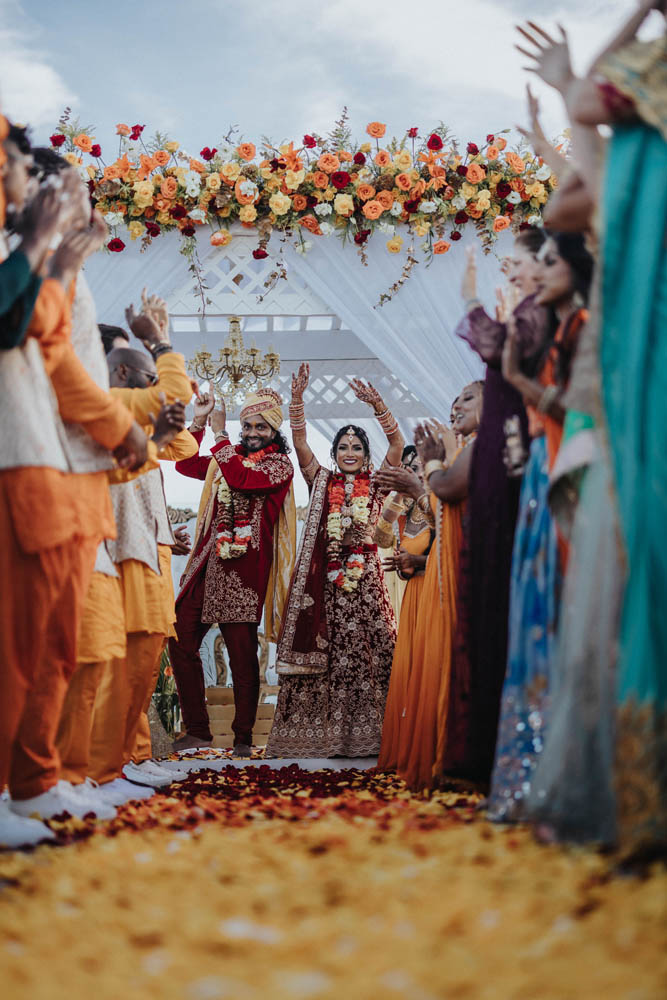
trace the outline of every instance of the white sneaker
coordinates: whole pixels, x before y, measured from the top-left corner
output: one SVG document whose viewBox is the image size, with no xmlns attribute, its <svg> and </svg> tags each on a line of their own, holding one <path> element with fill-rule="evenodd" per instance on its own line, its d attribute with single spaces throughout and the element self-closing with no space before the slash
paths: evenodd
<svg viewBox="0 0 667 1000">
<path fill-rule="evenodd" d="M 140 765 L 135 765 L 143 768 L 150 775 L 155 775 L 159 777 L 169 777 L 172 781 L 179 781 L 183 780 L 189 776 L 189 771 L 176 767 L 169 767 L 160 762 L 153 760 L 143 761 Z"/>
<path fill-rule="evenodd" d="M 68 785 L 65 794 L 69 794 L 79 803 L 87 807 L 87 812 L 92 812 L 99 820 L 106 820 L 116 818 L 116 808 L 99 795 L 99 786 L 90 778 L 86 778 L 84 782 L 76 785 L 61 781 L 58 785 Z"/>
<path fill-rule="evenodd" d="M 40 795 L 24 800 L 12 800 L 9 807 L 15 814 L 27 817 L 35 817 L 43 819 L 48 819 L 65 813 L 80 818 L 91 812 L 91 804 L 71 793 L 71 787 L 68 783 L 61 780 L 46 792 Z"/>
<path fill-rule="evenodd" d="M 140 785 L 147 785 L 156 788 L 164 787 L 170 785 L 174 780 L 165 773 L 158 774 L 157 772 L 146 766 L 148 762 L 144 762 L 140 764 L 135 764 L 130 762 L 123 767 L 123 776 L 130 781 Z"/>
<path fill-rule="evenodd" d="M 135 784 L 122 778 L 118 778 L 99 786 L 98 793 L 102 800 L 112 805 L 117 806 L 122 805 L 130 801 L 151 798 L 155 793 L 155 788 Z"/>
<path fill-rule="evenodd" d="M 0 803 L 0 846 L 9 849 L 35 845 L 42 841 L 55 839 L 55 834 L 46 825 L 39 821 L 19 816 L 13 813 L 10 809 L 9 803 L 3 799 Z"/>
</svg>

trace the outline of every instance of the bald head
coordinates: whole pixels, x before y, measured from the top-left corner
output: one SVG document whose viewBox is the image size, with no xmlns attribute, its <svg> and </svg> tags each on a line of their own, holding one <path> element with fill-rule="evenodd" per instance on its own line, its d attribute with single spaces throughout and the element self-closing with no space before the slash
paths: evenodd
<svg viewBox="0 0 667 1000">
<path fill-rule="evenodd" d="M 111 387 L 134 388 L 144 388 L 157 382 L 157 370 L 152 357 L 146 353 L 129 348 L 114 348 L 107 356 Z"/>
</svg>

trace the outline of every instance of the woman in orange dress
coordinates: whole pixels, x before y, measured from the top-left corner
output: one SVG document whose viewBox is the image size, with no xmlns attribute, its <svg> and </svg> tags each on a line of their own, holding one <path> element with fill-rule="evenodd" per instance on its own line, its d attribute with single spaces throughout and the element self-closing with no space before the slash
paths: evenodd
<svg viewBox="0 0 667 1000">
<path fill-rule="evenodd" d="M 477 382 L 466 387 L 453 405 L 455 431 L 445 428 L 440 440 L 426 427 L 417 427 L 416 442 L 424 467 L 425 478 L 433 492 L 431 503 L 436 523 L 436 537 L 428 558 L 417 615 L 411 665 L 405 703 L 405 713 L 400 726 L 396 770 L 412 789 L 431 788 L 436 780 L 439 736 L 439 722 L 448 699 L 451 662 L 456 625 L 456 608 L 459 554 L 462 537 L 462 518 L 466 495 L 472 443 L 481 414 L 482 384 Z M 403 470 L 381 470 L 377 481 L 387 488 L 403 490 L 406 486 Z"/>
<path fill-rule="evenodd" d="M 395 770 L 398 762 L 401 727 L 406 714 L 406 699 L 415 643 L 417 639 L 417 617 L 423 591 L 427 559 L 434 536 L 435 520 L 422 479 L 409 465 L 404 469 L 411 476 L 412 484 L 411 494 L 405 494 L 409 503 L 407 510 L 399 516 L 400 547 L 393 557 L 385 562 L 385 570 L 397 572 L 407 583 L 402 602 L 398 635 L 395 648 L 383 725 L 381 746 L 377 767 L 384 771 Z M 375 535 L 377 543 L 385 545 L 379 534 L 385 521 L 391 531 L 391 511 L 387 510 L 392 501 L 391 496 L 385 507 Z"/>
</svg>

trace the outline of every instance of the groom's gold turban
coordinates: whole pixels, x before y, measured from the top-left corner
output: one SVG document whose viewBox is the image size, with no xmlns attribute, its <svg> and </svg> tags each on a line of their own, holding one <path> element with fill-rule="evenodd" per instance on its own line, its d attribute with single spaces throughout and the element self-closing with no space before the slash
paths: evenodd
<svg viewBox="0 0 667 1000">
<path fill-rule="evenodd" d="M 266 422 L 275 430 L 279 429 L 283 422 L 282 399 L 276 391 L 269 388 L 263 388 L 247 396 L 240 413 L 240 421 L 252 416 L 261 415 Z"/>
</svg>

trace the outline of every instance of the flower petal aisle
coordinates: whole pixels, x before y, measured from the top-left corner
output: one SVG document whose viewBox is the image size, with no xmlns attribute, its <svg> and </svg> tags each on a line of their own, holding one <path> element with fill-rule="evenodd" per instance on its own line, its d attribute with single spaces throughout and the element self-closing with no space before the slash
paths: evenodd
<svg viewBox="0 0 667 1000">
<path fill-rule="evenodd" d="M 527 829 L 492 827 L 482 819 L 475 796 L 448 792 L 426 799 L 410 794 L 395 777 L 353 770 L 307 772 L 294 765 L 276 770 L 260 763 L 252 767 L 204 768 L 152 800 L 123 807 L 115 820 L 97 826 L 91 821 L 51 822 L 64 846 L 0 856 L 0 964 L 3 995 L 16 1000 L 179 998 L 190 1000 L 302 998 L 435 998 L 596 997 L 652 1000 L 660 995 L 666 965 L 662 948 L 667 876 L 657 869 L 643 879 L 612 877 L 610 860 L 594 853 L 538 846 Z"/>
</svg>

